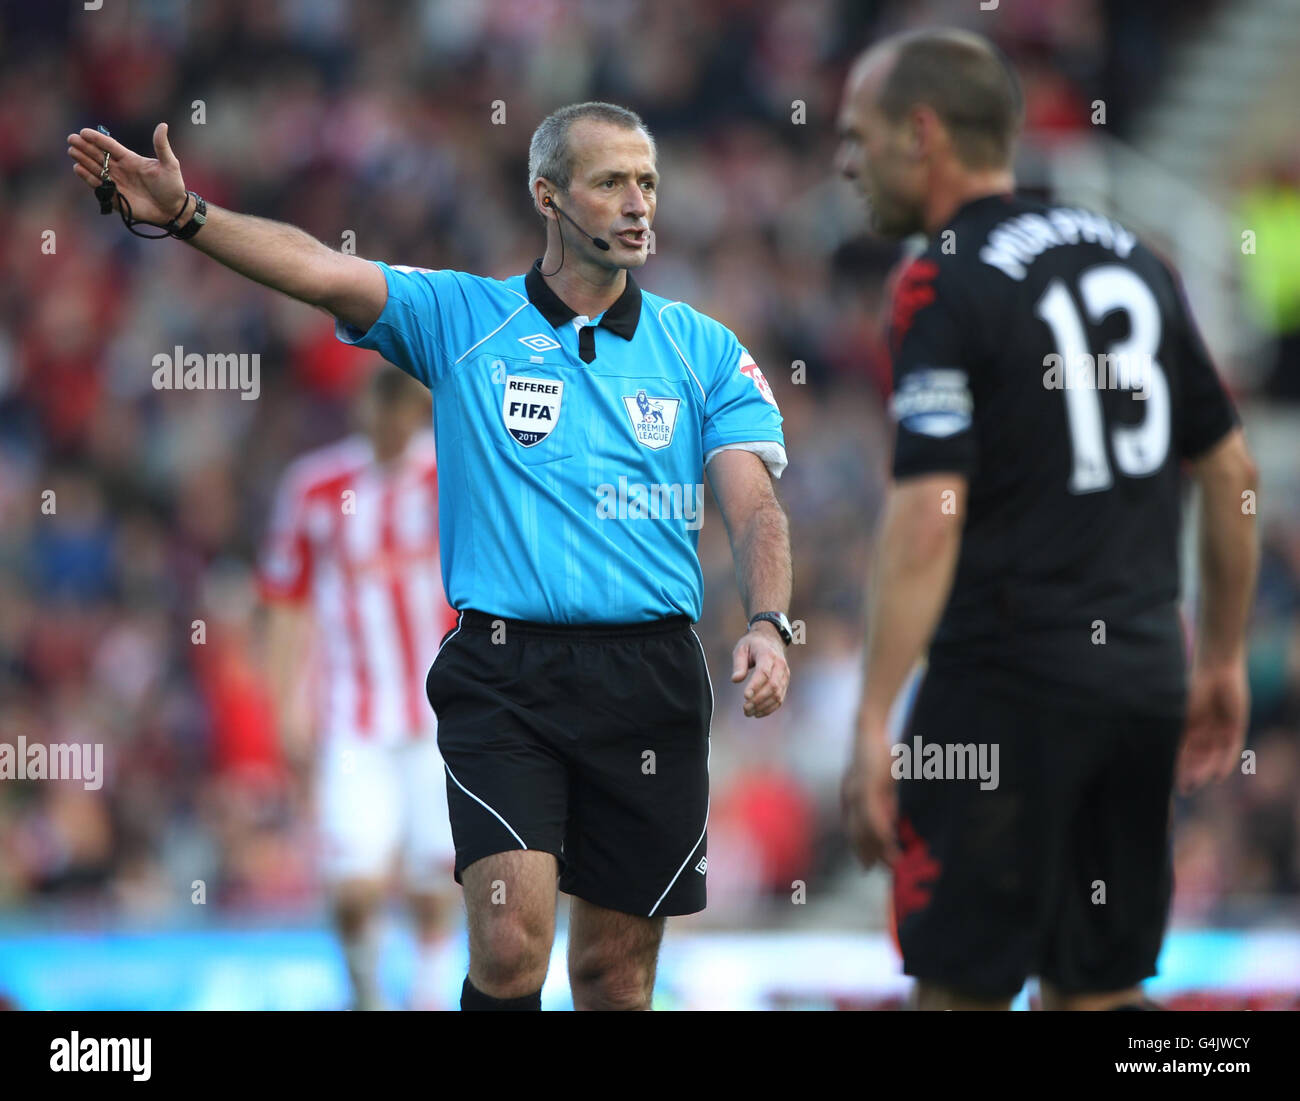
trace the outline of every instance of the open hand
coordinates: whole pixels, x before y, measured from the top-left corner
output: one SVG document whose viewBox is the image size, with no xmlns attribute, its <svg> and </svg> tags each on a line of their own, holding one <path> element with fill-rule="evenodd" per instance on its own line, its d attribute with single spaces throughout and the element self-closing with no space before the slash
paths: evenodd
<svg viewBox="0 0 1300 1101">
<path fill-rule="evenodd" d="M 110 154 L 109 175 L 121 196 L 125 196 L 135 220 L 158 226 L 165 226 L 182 211 L 187 193 L 178 162 L 167 141 L 167 124 L 159 123 L 154 132 L 153 139 L 156 158 L 147 158 L 134 153 L 111 137 L 89 127 L 68 136 L 68 153 L 74 159 L 73 172 L 93 189 L 100 184 L 105 152 Z M 120 197 L 115 196 L 116 205 L 121 209 Z"/>
</svg>

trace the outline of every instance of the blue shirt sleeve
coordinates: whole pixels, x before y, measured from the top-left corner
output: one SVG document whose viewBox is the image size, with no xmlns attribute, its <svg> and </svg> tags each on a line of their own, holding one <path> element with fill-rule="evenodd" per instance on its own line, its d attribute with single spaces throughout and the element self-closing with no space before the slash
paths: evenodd
<svg viewBox="0 0 1300 1101">
<path fill-rule="evenodd" d="M 455 272 L 394 265 L 372 260 L 381 269 L 387 282 L 388 296 L 384 309 L 378 319 L 365 332 L 336 320 L 335 335 L 343 343 L 375 351 L 432 389 L 445 375 L 449 332 L 448 313 L 462 297 Z"/>
<path fill-rule="evenodd" d="M 705 455 L 731 445 L 744 444 L 767 444 L 771 446 L 750 448 L 762 456 L 773 476 L 779 477 L 786 464 L 781 415 L 771 388 L 754 359 L 729 330 L 723 329 L 722 354 L 717 361 L 713 380 L 707 394 L 702 442 Z"/>
</svg>

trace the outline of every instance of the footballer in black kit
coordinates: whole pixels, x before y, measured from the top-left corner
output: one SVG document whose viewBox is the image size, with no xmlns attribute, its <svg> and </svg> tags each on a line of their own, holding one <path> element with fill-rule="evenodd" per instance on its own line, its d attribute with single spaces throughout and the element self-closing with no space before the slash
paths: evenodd
<svg viewBox="0 0 1300 1101">
<path fill-rule="evenodd" d="M 967 517 L 953 590 L 931 645 L 929 662 L 934 673 L 954 673 L 974 664 L 1004 668 L 1042 695 L 1079 706 L 1175 717 L 1183 712 L 1185 689 L 1184 635 L 1178 614 L 1181 460 L 1198 456 L 1233 428 L 1236 417 L 1189 314 L 1179 285 L 1167 266 L 1120 224 L 1089 211 L 991 195 L 966 204 L 900 279 L 889 336 L 894 353 L 895 478 L 950 470 L 970 477 Z"/>
<path fill-rule="evenodd" d="M 988 998 L 1014 995 L 1028 974 L 1040 974 L 1062 991 L 1121 990 L 1154 973 L 1171 890 L 1168 838 L 1169 799 L 1185 709 L 1185 636 L 1178 609 L 1181 462 L 1204 453 L 1237 422 L 1172 272 L 1124 226 L 1091 211 L 994 194 L 966 202 L 899 279 L 890 330 L 894 367 L 895 479 L 951 471 L 969 478 L 967 510 L 953 586 L 929 650 L 928 668 L 905 737 L 1000 746 L 997 789 L 903 779 L 898 786 L 900 857 L 896 864 L 895 917 L 908 973 Z"/>
<path fill-rule="evenodd" d="M 891 320 L 893 465 L 873 551 L 862 691 L 841 799 L 854 854 L 867 867 L 883 859 L 894 871 L 894 917 L 906 973 L 917 977 L 913 1004 L 922 1009 L 1006 1009 L 1029 976 L 1038 975 L 1044 1009 L 1145 1008 L 1140 982 L 1154 973 L 1171 896 L 1170 812 L 1173 784 L 1186 792 L 1237 770 L 1249 712 L 1245 635 L 1259 553 L 1251 501 L 1258 473 L 1174 275 L 1125 225 L 1067 203 L 1045 204 L 1017 197 L 1013 161 L 1025 104 L 1015 69 L 990 41 L 966 30 L 927 28 L 889 36 L 862 53 L 850 69 L 839 113 L 837 167 L 865 198 L 873 230 L 892 239 L 924 234 L 929 243 L 897 279 Z M 1181 482 L 1185 468 L 1200 493 L 1201 582 L 1197 628 L 1185 630 L 1178 609 Z M 901 739 L 894 709 L 912 669 L 929 661 Z M 1184 652 L 1194 637 L 1196 658 L 1189 675 Z"/>
</svg>

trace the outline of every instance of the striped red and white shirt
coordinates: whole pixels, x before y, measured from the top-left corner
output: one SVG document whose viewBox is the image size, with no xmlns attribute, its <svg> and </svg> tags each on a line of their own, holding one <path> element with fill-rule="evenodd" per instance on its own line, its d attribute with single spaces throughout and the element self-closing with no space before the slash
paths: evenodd
<svg viewBox="0 0 1300 1101">
<path fill-rule="evenodd" d="M 260 585 L 264 599 L 313 603 L 317 653 L 315 691 L 317 729 L 324 738 L 364 738 L 388 744 L 433 733 L 436 723 L 424 691 L 425 676 L 443 637 L 457 618 L 446 602 L 440 575 L 437 472 L 432 432 L 414 435 L 404 453 L 385 467 L 377 463 L 369 440 L 360 434 L 305 455 L 289 466 L 279 488 L 260 561 Z"/>
</svg>

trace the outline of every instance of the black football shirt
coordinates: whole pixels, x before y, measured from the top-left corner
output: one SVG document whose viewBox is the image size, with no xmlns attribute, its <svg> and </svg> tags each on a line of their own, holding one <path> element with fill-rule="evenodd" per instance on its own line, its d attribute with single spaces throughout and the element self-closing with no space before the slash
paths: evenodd
<svg viewBox="0 0 1300 1101">
<path fill-rule="evenodd" d="M 894 476 L 900 480 L 927 473 L 956 472 L 969 479 L 968 509 L 954 585 L 930 648 L 930 669 L 972 668 L 1007 675 L 1027 691 L 1095 709 L 1179 714 L 1185 702 L 1185 641 L 1178 611 L 1181 462 L 1205 453 L 1233 427 L 1237 418 L 1190 315 L 1180 284 L 1168 267 L 1121 225 L 1094 212 L 998 194 L 966 203 L 898 279 L 889 333 L 893 364 Z"/>
</svg>

